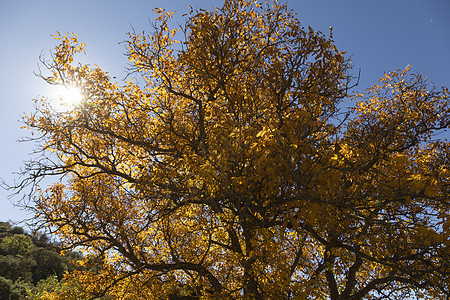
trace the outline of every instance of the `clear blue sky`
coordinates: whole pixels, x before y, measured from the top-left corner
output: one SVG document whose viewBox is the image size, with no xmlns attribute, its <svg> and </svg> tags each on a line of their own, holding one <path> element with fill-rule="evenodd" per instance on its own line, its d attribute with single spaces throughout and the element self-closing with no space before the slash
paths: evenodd
<svg viewBox="0 0 450 300">
<path fill-rule="evenodd" d="M 169 11 L 176 11 L 175 17 L 178 22 L 182 23 L 182 14 L 186 12 L 189 4 L 195 8 L 208 8 L 222 5 L 222 1 L 129 0 L 125 1 L 103 0 L 52 1 L 48 0 L 0 0 L 0 89 L 1 93 L 0 128 L 0 177 L 11 184 L 16 177 L 12 173 L 19 170 L 33 148 L 32 144 L 16 143 L 18 139 L 27 134 L 18 121 L 24 113 L 32 111 L 32 99 L 50 94 L 49 87 L 32 74 L 39 69 L 37 65 L 41 52 L 48 53 L 56 44 L 51 35 L 57 32 L 75 32 L 81 42 L 86 43 L 87 56 L 85 60 L 89 63 L 98 65 L 113 76 L 123 78 L 126 65 L 123 46 L 117 43 L 126 39 L 126 32 L 131 31 L 131 25 L 138 31 L 150 29 L 150 23 L 155 16 L 151 9 L 162 6 Z M 363 90 L 377 81 L 384 72 L 411 65 L 430 79 L 437 86 L 450 86 L 450 0 L 352 0 L 287 0 L 288 7 L 295 11 L 303 24 L 326 33 L 332 25 L 336 44 L 340 50 L 345 50 L 351 56 L 356 71 L 361 68 L 361 80 L 357 90 Z M 26 217 L 25 212 L 13 207 L 9 201 L 18 201 L 19 197 L 8 199 L 9 191 L 0 190 L 0 221 L 20 221 Z"/>
</svg>

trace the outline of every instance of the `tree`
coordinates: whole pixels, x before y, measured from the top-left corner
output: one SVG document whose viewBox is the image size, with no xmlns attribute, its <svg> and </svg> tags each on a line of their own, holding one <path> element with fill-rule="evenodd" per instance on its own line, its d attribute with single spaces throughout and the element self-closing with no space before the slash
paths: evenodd
<svg viewBox="0 0 450 300">
<path fill-rule="evenodd" d="M 60 282 L 66 270 L 71 271 L 73 267 L 69 260 L 75 261 L 81 259 L 80 254 L 76 252 L 68 252 L 64 257 L 59 255 L 58 245 L 49 241 L 48 237 L 44 234 L 36 232 L 31 235 L 27 234 L 22 227 L 12 227 L 10 223 L 6 222 L 0 222 L 0 299 L 26 299 L 38 299 L 47 292 L 54 291 L 60 288 Z"/>
<path fill-rule="evenodd" d="M 140 80 L 127 80 L 121 87 L 99 68 L 75 63 L 74 55 L 85 50 L 75 35 L 55 35 L 59 43 L 51 60 L 43 62 L 52 74 L 43 77 L 48 83 L 78 86 L 84 95 L 83 101 L 67 110 L 54 110 L 45 98 L 36 100 L 36 111 L 25 117 L 26 126 L 32 130 L 41 156 L 26 164 L 23 187 L 51 175 L 61 175 L 63 179 L 44 190 L 39 190 L 33 201 L 37 218 L 58 236 L 67 249 L 84 249 L 86 258 L 80 268 L 66 275 L 66 282 L 72 286 L 58 296 L 71 298 L 96 297 L 128 299 L 195 298 L 254 299 L 398 299 L 412 297 L 437 299 L 449 295 L 449 143 L 437 135 L 450 125 L 448 90 L 432 88 L 421 75 L 405 70 L 385 74 L 377 84 L 362 94 L 351 95 L 350 62 L 335 46 L 331 36 L 301 26 L 294 14 L 283 5 L 261 6 L 252 1 L 228 0 L 221 9 L 190 11 L 181 30 L 169 28 L 170 13 L 157 9 L 158 17 L 152 34 L 128 34 L 127 54 L 131 64 L 130 73 Z M 340 103 L 353 100 L 353 107 L 346 113 Z"/>
<path fill-rule="evenodd" d="M 14 281 L 20 280 L 31 281 L 32 276 L 31 269 L 36 266 L 36 262 L 29 255 L 32 248 L 32 240 L 28 235 L 22 234 L 13 234 L 15 235 L 3 237 L 0 242 L 0 276 Z"/>
</svg>

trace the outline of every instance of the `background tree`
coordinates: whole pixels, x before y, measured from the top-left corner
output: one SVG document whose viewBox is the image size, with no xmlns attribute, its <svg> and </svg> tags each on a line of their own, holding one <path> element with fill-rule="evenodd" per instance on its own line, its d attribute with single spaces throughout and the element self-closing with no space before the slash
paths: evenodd
<svg viewBox="0 0 450 300">
<path fill-rule="evenodd" d="M 422 76 L 410 73 L 408 69 L 387 74 L 363 95 L 348 95 L 350 62 L 334 46 L 332 37 L 302 26 L 291 11 L 278 4 L 263 6 L 245 1 L 226 1 L 221 9 L 190 11 L 180 33 L 169 28 L 170 13 L 156 9 L 159 16 L 152 35 L 130 33 L 127 43 L 130 72 L 140 80 L 128 80 L 122 87 L 115 83 L 99 68 L 74 63 L 74 55 L 84 49 L 75 36 L 55 36 L 60 41 L 51 60 L 43 62 L 52 74 L 43 77 L 48 83 L 78 86 L 82 91 L 85 100 L 66 111 L 54 110 L 45 98 L 36 100 L 36 111 L 25 117 L 26 126 L 34 131 L 41 157 L 26 164 L 26 177 L 19 188 L 50 175 L 62 175 L 65 179 L 38 193 L 34 200 L 36 216 L 58 236 L 67 249 L 83 248 L 87 258 L 66 279 L 71 288 L 47 296 L 68 298 L 99 297 L 129 299 L 155 299 L 179 297 L 203 298 L 302 299 L 441 298 L 449 293 L 449 144 L 437 135 L 449 127 L 448 90 L 431 88 Z M 355 100 L 348 113 L 339 110 L 343 100 Z"/>
<path fill-rule="evenodd" d="M 74 261 L 81 258 L 77 252 L 70 252 L 64 257 L 60 256 L 58 245 L 49 241 L 47 236 L 43 234 L 37 233 L 30 235 L 25 232 L 22 227 L 12 227 L 10 223 L 6 222 L 0 222 L 0 299 L 24 299 L 26 296 L 29 299 L 38 299 L 36 295 L 44 295 L 45 292 L 52 291 L 58 288 L 59 282 L 62 279 L 64 271 L 73 269 L 69 261 L 70 259 Z"/>
</svg>

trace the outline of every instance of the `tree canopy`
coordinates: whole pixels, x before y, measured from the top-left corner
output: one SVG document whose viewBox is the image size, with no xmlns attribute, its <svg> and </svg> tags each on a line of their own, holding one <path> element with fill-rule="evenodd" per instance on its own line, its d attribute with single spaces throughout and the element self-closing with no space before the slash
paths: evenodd
<svg viewBox="0 0 450 300">
<path fill-rule="evenodd" d="M 50 298 L 161 299 L 398 299 L 406 298 L 437 299 L 450 295 L 449 230 L 449 143 L 441 135 L 450 125 L 448 89 L 432 87 L 422 75 L 406 69 L 385 74 L 379 82 L 361 94 L 351 94 L 352 78 L 350 60 L 335 47 L 332 36 L 302 26 L 286 5 L 259 5 L 254 1 L 226 0 L 222 8 L 189 11 L 182 29 L 170 28 L 171 13 L 157 8 L 158 17 L 152 33 L 130 33 L 126 45 L 131 78 L 120 85 L 98 67 L 76 63 L 74 55 L 85 50 L 75 35 L 55 35 L 59 43 L 50 61 L 43 62 L 51 74 L 42 76 L 48 83 L 76 86 L 82 91 L 83 101 L 63 111 L 53 109 L 46 98 L 36 99 L 36 111 L 24 117 L 26 126 L 32 130 L 40 156 L 26 164 L 23 187 L 50 175 L 59 175 L 64 178 L 47 189 L 39 189 L 34 198 L 35 216 L 57 235 L 67 249 L 84 249 L 85 258 L 78 269 L 66 274 L 65 282 L 73 288 L 46 295 Z"/>
</svg>

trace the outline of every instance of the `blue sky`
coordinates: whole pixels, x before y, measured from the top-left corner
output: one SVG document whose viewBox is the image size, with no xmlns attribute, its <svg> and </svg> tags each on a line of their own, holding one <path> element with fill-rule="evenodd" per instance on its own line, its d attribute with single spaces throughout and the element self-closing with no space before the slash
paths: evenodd
<svg viewBox="0 0 450 300">
<path fill-rule="evenodd" d="M 87 56 L 83 59 L 90 64 L 97 64 L 112 76 L 123 78 L 127 61 L 124 55 L 124 46 L 119 44 L 134 27 L 136 31 L 151 30 L 150 23 L 154 18 L 153 8 L 162 7 L 169 11 L 176 11 L 175 21 L 182 23 L 182 14 L 188 10 L 188 6 L 208 9 L 212 6 L 221 6 L 223 1 L 130 0 L 126 1 L 102 0 L 53 1 L 0 0 L 0 88 L 2 108 L 0 112 L 0 138 L 2 145 L 0 149 L 0 178 L 11 184 L 17 178 L 13 173 L 19 170 L 33 148 L 32 144 L 17 143 L 18 138 L 28 135 L 18 121 L 24 113 L 32 111 L 32 99 L 40 96 L 51 95 L 51 89 L 32 73 L 38 70 L 39 54 L 48 53 L 56 44 L 51 35 L 57 32 L 75 32 L 81 42 L 86 43 Z M 296 12 L 302 24 L 327 33 L 332 25 L 334 38 L 338 49 L 347 51 L 353 62 L 355 75 L 361 68 L 361 81 L 355 91 L 361 91 L 377 81 L 384 72 L 412 65 L 414 71 L 419 71 L 437 86 L 450 86 L 450 0 L 379 0 L 375 1 L 355 0 L 287 0 L 287 5 Z M 10 191 L 0 190 L 0 221 L 21 221 L 27 214 L 10 203 L 21 198 L 16 196 L 9 199 Z"/>
</svg>

